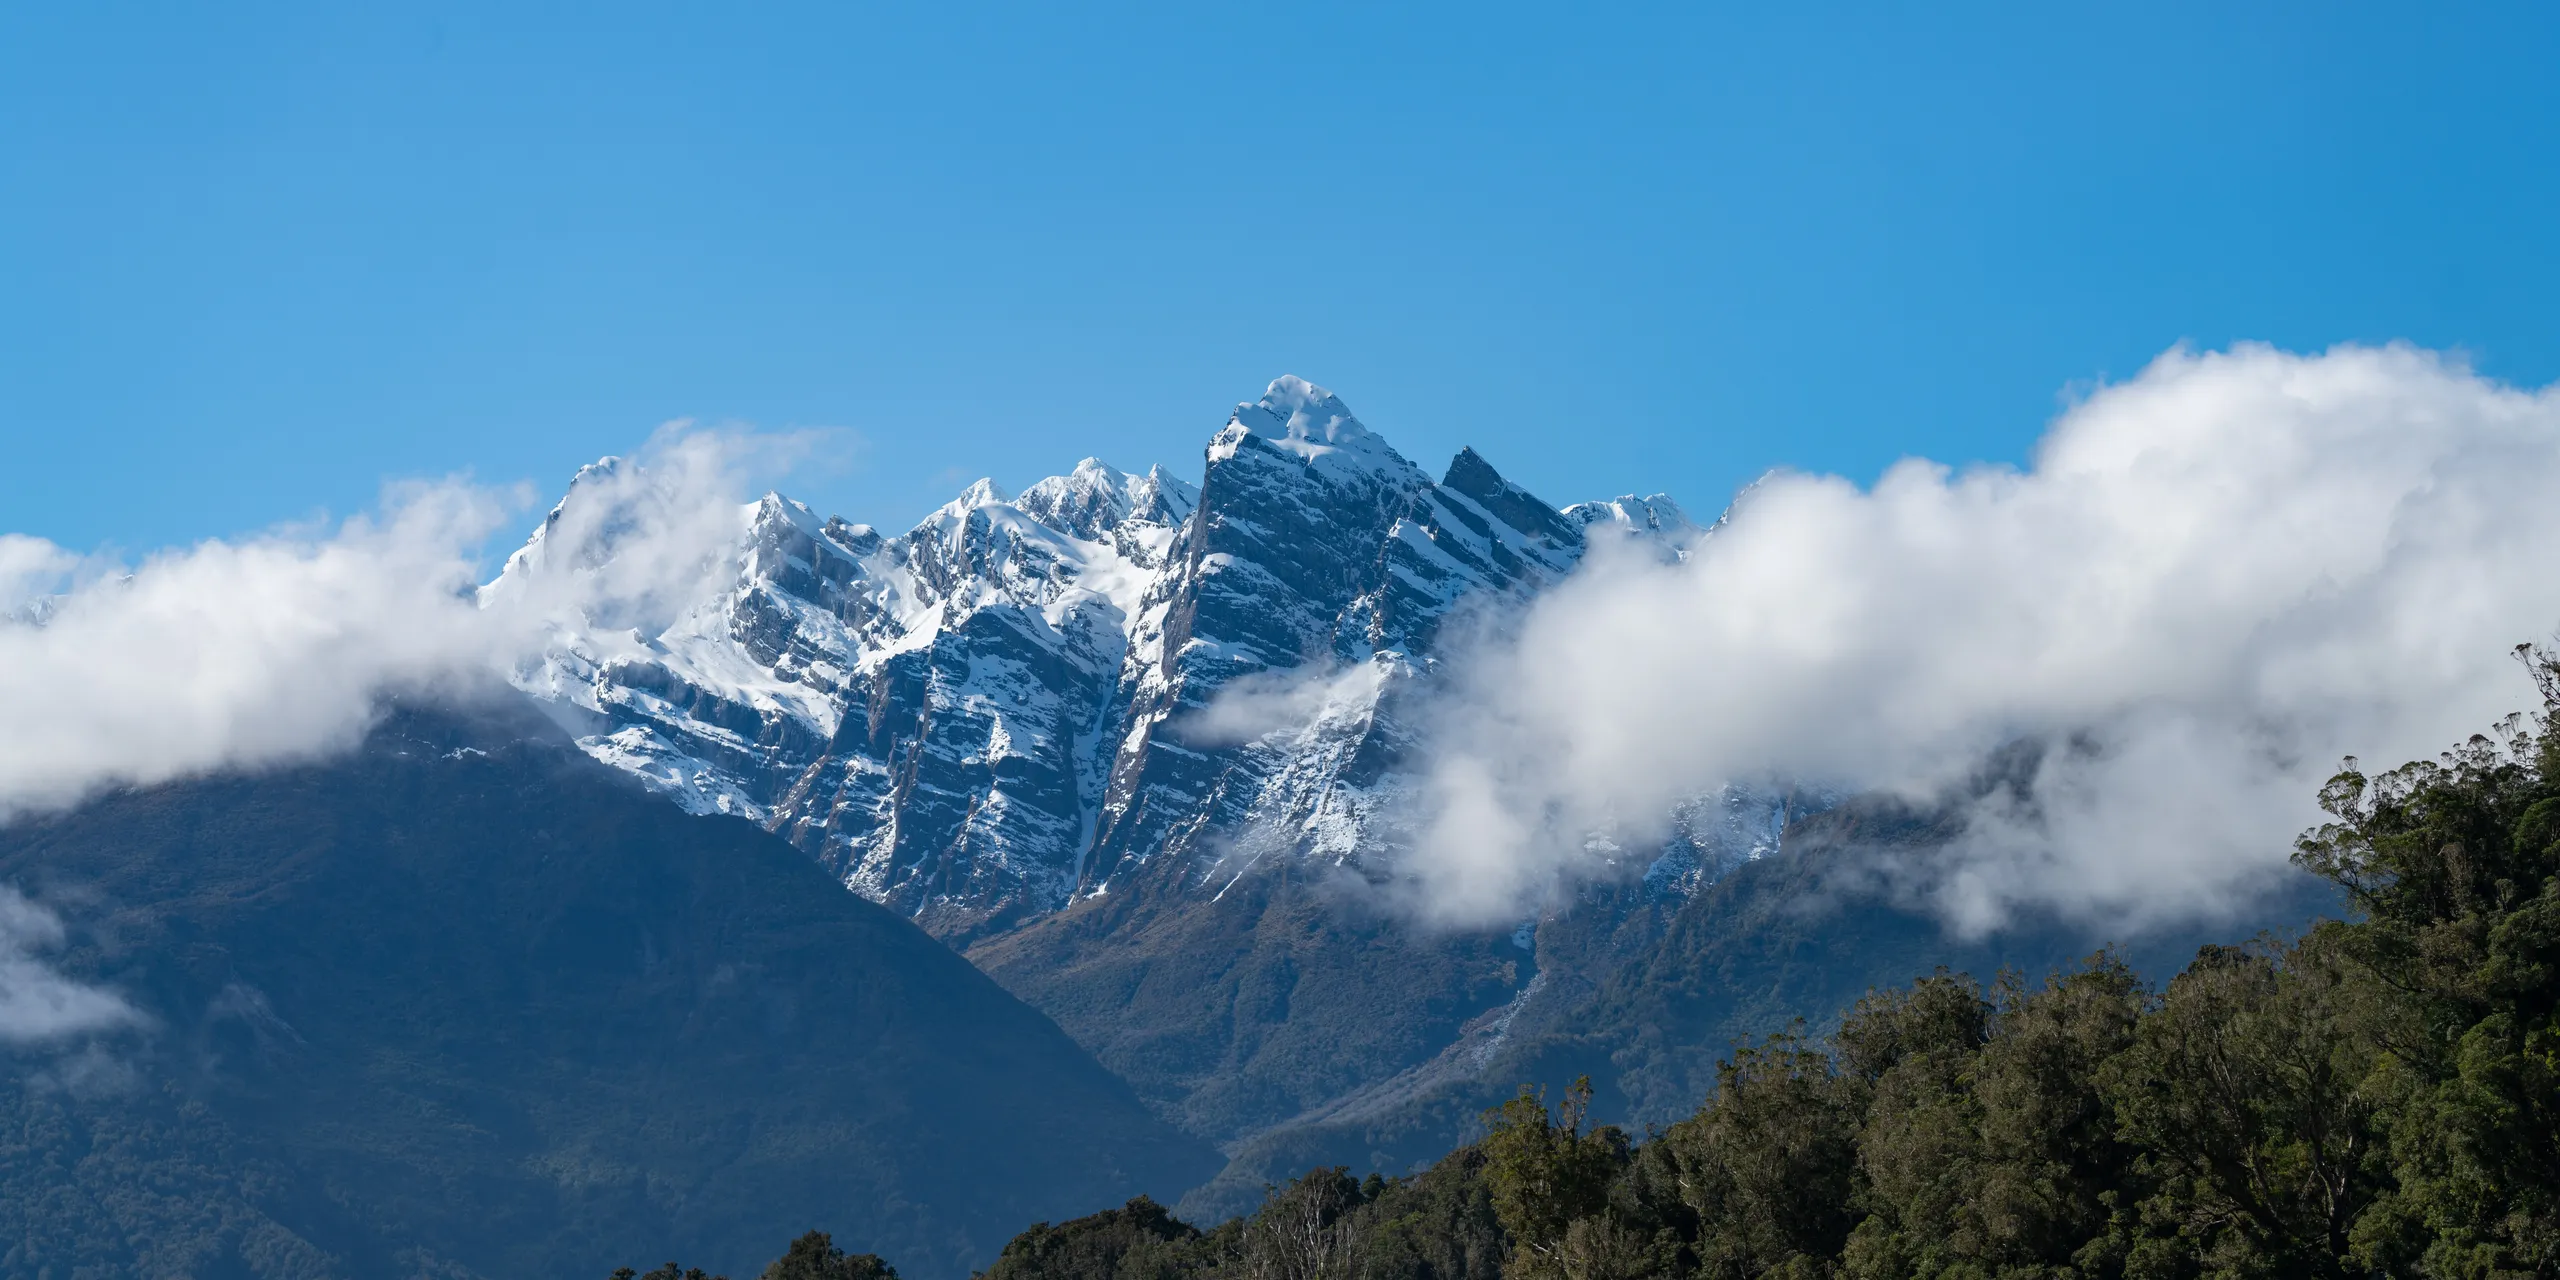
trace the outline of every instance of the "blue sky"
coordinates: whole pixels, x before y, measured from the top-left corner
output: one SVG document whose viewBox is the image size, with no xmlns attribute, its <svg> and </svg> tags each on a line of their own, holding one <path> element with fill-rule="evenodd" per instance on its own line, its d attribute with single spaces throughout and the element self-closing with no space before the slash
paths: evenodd
<svg viewBox="0 0 2560 1280">
<path fill-rule="evenodd" d="M 0 528 L 130 551 L 368 506 L 385 479 L 459 472 L 556 491 L 576 466 L 676 418 L 841 429 L 829 454 L 786 486 L 822 510 L 902 526 L 983 473 L 1012 488 L 1088 455 L 1189 470 L 1228 405 L 1285 371 L 1326 383 L 1426 468 L 1468 443 L 1551 501 L 1666 488 L 1703 511 L 1773 464 L 1872 476 L 1901 455 L 2018 461 L 2071 387 L 2129 375 L 2171 343 L 2409 341 L 2464 350 L 2491 375 L 2536 385 L 2560 378 L 2560 217 L 2560 10 L 2548 5 L 2360 6 L 776 6 L 9 6 L 0 31 Z"/>
</svg>

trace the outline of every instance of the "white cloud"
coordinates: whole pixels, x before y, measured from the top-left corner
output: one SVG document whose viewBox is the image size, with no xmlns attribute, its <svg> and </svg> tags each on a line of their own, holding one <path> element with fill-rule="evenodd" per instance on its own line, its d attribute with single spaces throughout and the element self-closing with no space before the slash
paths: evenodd
<svg viewBox="0 0 2560 1280">
<path fill-rule="evenodd" d="M 24 1045 L 133 1025 L 142 1021 L 139 1013 L 112 991 L 71 980 L 39 959 L 39 955 L 62 945 L 66 933 L 58 917 L 9 886 L 0 886 L 0 1044 Z"/>
<path fill-rule="evenodd" d="M 659 432 L 634 460 L 612 459 L 582 470 L 568 494 L 527 546 L 511 557 L 506 575 L 479 596 L 483 603 L 515 620 L 577 614 L 585 627 L 656 634 L 690 608 L 734 582 L 746 474 L 781 470 L 793 464 L 818 437 L 807 433 L 783 435 L 693 431 L 681 422 Z"/>
<path fill-rule="evenodd" d="M 696 587 L 735 543 L 742 519 L 743 466 L 770 462 L 795 441 L 673 429 L 654 439 L 637 461 L 588 475 L 544 537 L 546 563 L 519 577 L 518 589 L 478 601 L 476 550 L 524 505 L 524 496 L 455 481 L 394 486 L 379 516 L 164 552 L 119 573 L 94 574 L 49 600 L 41 625 L 0 622 L 0 821 L 24 810 L 69 805 L 107 785 L 148 784 L 219 768 L 289 761 L 352 745 L 391 695 L 491 680 L 538 649 L 548 620 L 616 598 L 639 610 Z M 76 558 L 35 538 L 0 539 L 0 586 L 28 594 L 48 590 L 79 566 Z M 639 591 L 635 574 L 660 589 Z"/>
<path fill-rule="evenodd" d="M 0 533 L 0 620 L 13 617 L 54 593 L 78 564 L 78 558 L 45 540 L 24 535 Z"/>
<path fill-rule="evenodd" d="M 1191 745 L 1212 747 L 1242 745 L 1285 732 L 1297 738 L 1320 734 L 1348 719 L 1364 718 L 1394 671 L 1387 662 L 1371 662 L 1318 670 L 1288 669 L 1253 673 L 1226 682 L 1206 705 L 1186 714 L 1171 726 L 1175 738 Z"/>
<path fill-rule="evenodd" d="M 2032 906 L 2127 927 L 2224 910 L 2280 872 L 2320 783 L 2346 754 L 2391 761 L 2433 755 L 2531 698 L 2509 651 L 2560 625 L 2560 393 L 2501 387 L 2440 356 L 2401 346 L 2298 356 L 2252 345 L 2224 353 L 2169 352 L 2132 381 L 2100 390 L 2055 421 L 2029 469 L 1960 472 L 1912 459 L 1866 490 L 1834 477 L 1780 473 L 1755 487 L 1685 564 L 1604 553 L 1533 607 L 1514 637 L 1471 656 L 1431 735 L 1429 809 L 1413 865 L 1435 914 L 1488 920 L 1587 870 L 1580 832 L 1642 823 L 1718 780 L 1774 777 L 1935 795 L 2006 742 L 2049 742 L 2029 807 L 1977 805 L 1965 839 L 1908 875 L 1956 925 L 1979 929 Z"/>
</svg>

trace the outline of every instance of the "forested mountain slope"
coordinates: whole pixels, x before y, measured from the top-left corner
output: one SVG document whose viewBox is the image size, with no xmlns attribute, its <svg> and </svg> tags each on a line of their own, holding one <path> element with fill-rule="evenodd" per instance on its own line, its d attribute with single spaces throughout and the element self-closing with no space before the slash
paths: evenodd
<svg viewBox="0 0 2560 1280">
<path fill-rule="evenodd" d="M 513 1277 L 582 1274 L 610 1250 L 634 1247 L 743 1267 L 813 1225 L 928 1277 L 963 1275 L 1025 1221 L 1181 1189 L 1215 1169 L 1215 1156 L 1160 1122 L 1054 1026 L 909 923 L 838 886 L 803 854 L 742 821 L 687 816 L 538 730 L 403 714 L 351 759 L 112 795 L 71 814 L 0 827 L 0 878 L 64 923 L 64 946 L 43 959 L 63 976 L 128 1000 L 136 1017 L 83 1039 L 15 1045 L 0 1093 L 0 1275 L 394 1276 Z"/>
<path fill-rule="evenodd" d="M 1600 1123 L 1590 1082 L 1516 1095 L 1480 1116 L 1480 1139 L 1404 1179 L 1317 1167 L 1272 1188 L 1247 1213 L 1203 1230 L 1146 1200 L 1066 1222 L 1036 1224 L 1007 1244 L 987 1280 L 1209 1280 L 1274 1275 L 1342 1280 L 1936 1280 L 1983 1276 L 2102 1280 L 2280 1277 L 2499 1280 L 2560 1274 L 2560 732 L 2560 655 L 2528 651 L 2544 704 L 2529 726 L 2518 716 L 2432 760 L 2369 776 L 2350 761 L 2319 797 L 2331 819 L 2297 842 L 2294 861 L 2345 909 L 2298 937 L 2202 946 L 2167 980 L 2147 979 L 2118 955 L 2101 953 L 2043 976 L 1930 973 L 1867 991 L 1817 1032 L 1795 1027 L 1720 1054 L 1705 1104 L 1642 1134 Z M 1879 805 L 1849 824 L 1928 829 L 1910 813 Z M 1750 971 L 1745 954 L 1707 967 Z"/>
<path fill-rule="evenodd" d="M 2205 943 L 2246 938 L 2264 929 L 2289 938 L 2343 905 L 2336 889 L 2305 873 L 2226 918 L 2114 938 L 2085 921 L 2025 917 L 1976 938 L 1954 934 L 1922 902 L 1899 900 L 1877 880 L 1875 859 L 1886 852 L 1918 853 L 1946 835 L 1927 814 L 1888 797 L 1861 797 L 1792 826 L 1779 854 L 1750 861 L 1684 900 L 1664 903 L 1636 889 L 1590 893 L 1544 922 L 1522 964 L 1537 987 L 1432 1059 L 1232 1145 L 1229 1168 L 1178 1206 L 1192 1218 L 1214 1220 L 1246 1211 L 1259 1201 L 1264 1186 L 1320 1165 L 1393 1173 L 1429 1162 L 1482 1134 L 1479 1114 L 1530 1083 L 1557 1095 L 1576 1077 L 1592 1078 L 1592 1117 L 1640 1132 L 1679 1121 L 1715 1091 L 1718 1066 L 1734 1046 L 1797 1027 L 1822 1035 L 1862 996 L 1941 968 L 1991 977 L 2007 970 L 2036 981 L 2110 945 L 2137 972 L 2159 981 L 2178 971 Z"/>
</svg>

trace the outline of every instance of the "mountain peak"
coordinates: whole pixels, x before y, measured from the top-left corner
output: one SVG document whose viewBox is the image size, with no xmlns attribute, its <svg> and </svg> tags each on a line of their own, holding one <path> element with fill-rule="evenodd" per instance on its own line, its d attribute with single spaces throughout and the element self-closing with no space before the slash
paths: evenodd
<svg viewBox="0 0 2560 1280">
<path fill-rule="evenodd" d="M 1565 518 L 1556 509 L 1500 475 L 1498 471 L 1470 446 L 1463 448 L 1452 461 L 1441 483 L 1443 487 L 1465 496 L 1521 532 L 1544 537 L 1557 544 L 1573 544 L 1581 542 L 1580 525 Z"/>
<path fill-rule="evenodd" d="M 1143 476 L 1117 470 L 1096 457 L 1080 461 L 1070 473 L 1034 482 L 1013 502 L 1016 507 L 1051 529 L 1089 540 L 1102 540 L 1123 521 L 1131 520 L 1169 526 L 1180 522 L 1197 502 L 1196 488 L 1154 466 Z"/>
<path fill-rule="evenodd" d="M 1102 539 L 1137 506 L 1136 495 L 1145 480 L 1108 465 L 1099 458 L 1086 457 L 1066 475 L 1043 478 L 1025 489 L 1013 505 L 1053 530 L 1090 540 Z"/>
<path fill-rule="evenodd" d="M 1161 465 L 1153 465 L 1143 478 L 1136 480 L 1131 487 L 1133 512 L 1143 518 L 1167 525 L 1177 524 L 1187 517 L 1197 504 L 1199 492 L 1195 485 L 1166 471 Z"/>
<path fill-rule="evenodd" d="M 1332 392 L 1293 375 L 1284 375 L 1271 382 L 1260 401 L 1239 404 L 1229 422 L 1280 447 L 1312 459 L 1335 448 L 1350 447 L 1375 437 Z"/>
<path fill-rule="evenodd" d="M 1356 470 L 1380 470 L 1396 473 L 1414 470 L 1409 463 L 1353 415 L 1347 406 L 1329 390 L 1293 375 L 1284 375 L 1271 382 L 1261 400 L 1239 404 L 1226 425 L 1212 440 L 1208 456 L 1213 463 L 1231 457 L 1249 436 L 1279 451 L 1331 470 L 1347 465 Z"/>
<path fill-rule="evenodd" d="M 975 509 L 1007 502 L 1007 498 L 991 477 L 982 477 L 971 484 L 957 497 L 938 511 L 937 516 L 963 516 Z"/>
<path fill-rule="evenodd" d="M 824 536 L 825 522 L 804 504 L 776 491 L 769 491 L 750 506 L 750 522 L 753 527 L 761 528 L 786 525 L 812 537 Z"/>
<path fill-rule="evenodd" d="M 1649 540 L 1673 559 L 1684 557 L 1690 547 L 1706 534 L 1667 493 L 1645 495 L 1622 495 L 1613 499 L 1573 504 L 1562 509 L 1562 518 L 1583 528 L 1587 537 L 1612 533 Z"/>
</svg>

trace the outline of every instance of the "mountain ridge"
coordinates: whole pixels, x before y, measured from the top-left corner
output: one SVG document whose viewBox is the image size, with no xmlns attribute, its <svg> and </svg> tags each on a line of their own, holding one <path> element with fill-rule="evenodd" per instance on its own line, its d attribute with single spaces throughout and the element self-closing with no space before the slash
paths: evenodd
<svg viewBox="0 0 2560 1280">
<path fill-rule="evenodd" d="M 846 1242 L 895 1255 L 908 1274 L 957 1280 L 1024 1224 L 1149 1192 L 1170 1196 L 1215 1168 L 1211 1153 L 1167 1127 L 1046 1019 L 896 915 L 840 891 L 801 854 L 741 822 L 684 815 L 563 744 L 538 716 L 456 717 L 399 711 L 352 757 L 118 792 L 67 813 L 0 828 L 0 877 L 59 905 L 70 936 L 48 961 L 73 980 L 129 999 L 143 1018 L 74 1044 L 0 1047 L 12 1068 L 0 1084 L 0 1273 L 518 1276 L 580 1274 L 625 1247 L 685 1254 L 740 1268 L 761 1260 L 768 1241 L 822 1225 Z"/>
<path fill-rule="evenodd" d="M 1203 838 L 1295 828 L 1302 851 L 1340 861 L 1374 839 L 1364 787 L 1389 773 L 1400 738 L 1391 713 L 1398 687 L 1432 664 L 1437 628 L 1463 602 L 1531 594 L 1569 572 L 1598 528 L 1653 538 L 1673 555 L 1699 530 L 1663 495 L 1554 509 L 1503 477 L 1469 447 L 1435 483 L 1322 387 L 1284 375 L 1210 437 L 1198 488 L 1156 467 L 1139 476 L 1089 458 L 1009 499 L 983 479 L 905 533 L 888 537 L 769 493 L 743 510 L 735 574 L 654 635 L 613 636 L 612 615 L 566 619 L 555 644 L 514 681 L 536 698 L 594 716 L 580 746 L 698 812 L 733 812 L 770 826 L 838 872 L 854 891 L 903 911 L 956 944 L 1061 908 L 1164 854 L 1198 854 Z M 1163 732 L 1241 676 L 1373 666 L 1372 684 L 1316 742 L 1277 752 L 1246 742 L 1204 752 Z M 528 590 L 546 568 L 544 536 L 582 496 L 578 483 L 485 593 Z M 624 464 L 609 459 L 579 474 L 611 474 Z"/>
</svg>

